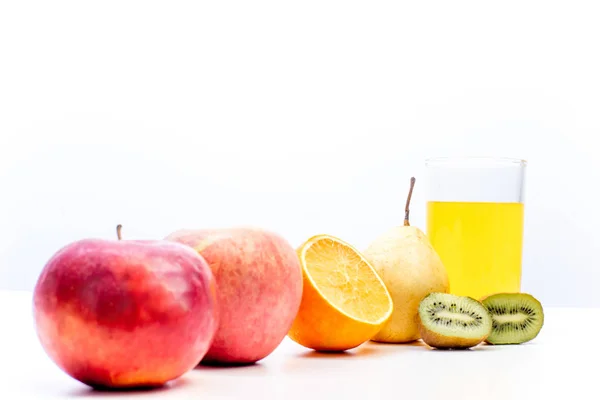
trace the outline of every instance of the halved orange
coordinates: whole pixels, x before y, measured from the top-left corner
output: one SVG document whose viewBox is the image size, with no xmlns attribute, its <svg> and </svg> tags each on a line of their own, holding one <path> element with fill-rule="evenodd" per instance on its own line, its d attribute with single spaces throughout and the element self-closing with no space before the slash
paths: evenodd
<svg viewBox="0 0 600 400">
<path fill-rule="evenodd" d="M 356 347 L 372 338 L 390 318 L 393 310 L 392 298 L 380 277 L 359 251 L 349 244 L 335 237 L 328 235 L 318 235 L 312 237 L 299 247 L 297 251 L 303 271 L 303 295 L 299 311 L 288 334 L 292 340 L 306 347 L 320 351 L 342 351 Z"/>
</svg>

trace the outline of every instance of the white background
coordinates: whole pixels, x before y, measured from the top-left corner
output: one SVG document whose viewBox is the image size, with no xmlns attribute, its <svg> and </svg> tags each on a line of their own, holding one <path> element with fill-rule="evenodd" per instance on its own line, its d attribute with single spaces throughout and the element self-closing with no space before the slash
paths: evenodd
<svg viewBox="0 0 600 400">
<path fill-rule="evenodd" d="M 418 177 L 412 210 L 413 224 L 425 228 L 424 158 L 443 155 L 495 155 L 528 159 L 523 287 L 549 305 L 600 306 L 599 213 L 600 162 L 598 140 L 600 129 L 600 6 L 591 2 L 414 2 L 410 4 L 318 1 L 175 2 L 81 1 L 2 1 L 0 9 L 0 289 L 31 289 L 46 260 L 66 243 L 86 237 L 114 237 L 114 225 L 122 222 L 126 238 L 161 238 L 176 229 L 255 224 L 281 233 L 295 246 L 315 233 L 335 234 L 363 249 L 380 232 L 402 221 L 402 208 L 410 175 Z"/>
</svg>

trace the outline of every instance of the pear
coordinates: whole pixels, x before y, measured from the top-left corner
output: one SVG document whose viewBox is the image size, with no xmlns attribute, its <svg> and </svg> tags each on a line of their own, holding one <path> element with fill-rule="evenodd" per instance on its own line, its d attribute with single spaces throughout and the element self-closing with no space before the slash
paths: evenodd
<svg viewBox="0 0 600 400">
<path fill-rule="evenodd" d="M 447 272 L 439 256 L 424 233 L 419 228 L 409 225 L 409 206 L 415 182 L 414 176 L 411 180 L 410 188 L 406 203 L 404 225 L 394 227 L 375 239 L 363 253 L 368 262 L 374 267 L 386 286 L 392 297 L 394 308 L 391 318 L 372 339 L 373 341 L 391 343 L 402 343 L 414 341 L 420 338 L 418 327 L 418 309 L 420 301 L 429 294 L 434 292 L 443 293 L 449 293 L 449 282 Z"/>
</svg>

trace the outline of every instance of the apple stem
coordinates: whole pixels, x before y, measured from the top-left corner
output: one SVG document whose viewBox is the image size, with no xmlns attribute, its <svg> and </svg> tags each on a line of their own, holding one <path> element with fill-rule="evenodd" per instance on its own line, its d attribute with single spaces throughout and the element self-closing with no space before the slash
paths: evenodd
<svg viewBox="0 0 600 400">
<path fill-rule="evenodd" d="M 410 226 L 409 219 L 409 212 L 410 214 L 409 207 L 410 203 L 414 186 L 415 184 L 416 179 L 412 176 L 410 182 L 410 187 L 405 207 L 405 211 L 404 226 Z"/>
<path fill-rule="evenodd" d="M 122 233 L 121 235 L 122 225 L 120 224 L 118 224 L 116 228 L 117 234 L 117 236 L 118 240 L 122 240 Z"/>
</svg>

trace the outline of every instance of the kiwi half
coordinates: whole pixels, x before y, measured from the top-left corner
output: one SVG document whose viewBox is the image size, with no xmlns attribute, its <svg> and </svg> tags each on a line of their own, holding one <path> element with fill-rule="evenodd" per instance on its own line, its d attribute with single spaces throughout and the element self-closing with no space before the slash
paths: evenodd
<svg viewBox="0 0 600 400">
<path fill-rule="evenodd" d="M 499 293 L 487 297 L 482 300 L 483 305 L 487 308 L 491 315 L 493 320 L 492 331 L 486 341 L 491 344 L 517 344 L 524 343 L 533 339 L 539 334 L 544 322 L 544 315 L 541 303 L 531 295 L 526 293 Z"/>
<path fill-rule="evenodd" d="M 492 326 L 492 318 L 486 308 L 478 301 L 470 297 L 459 296 L 443 293 L 431 293 L 421 300 L 418 311 L 419 319 L 419 330 L 423 341 L 430 346 L 441 349 L 460 349 L 472 347 L 486 339 L 491 332 Z"/>
</svg>

